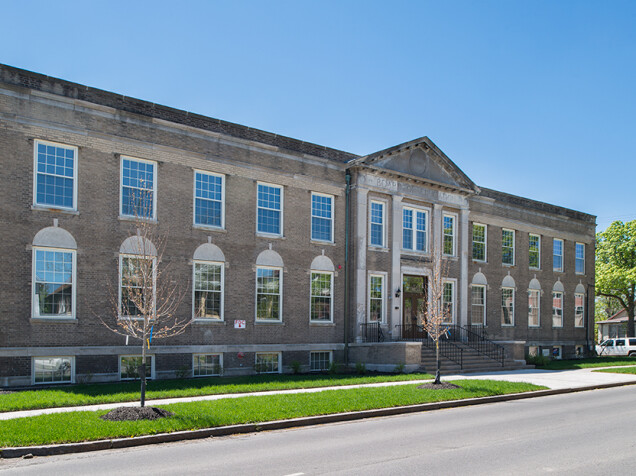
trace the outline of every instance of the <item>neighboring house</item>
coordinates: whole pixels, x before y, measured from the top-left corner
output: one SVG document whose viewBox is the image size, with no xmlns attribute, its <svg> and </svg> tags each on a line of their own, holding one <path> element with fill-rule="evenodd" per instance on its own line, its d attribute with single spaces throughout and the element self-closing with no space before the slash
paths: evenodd
<svg viewBox="0 0 636 476">
<path fill-rule="evenodd" d="M 134 378 L 139 345 L 104 328 L 103 321 L 116 325 L 110 297 L 122 294 L 122 273 L 135 268 L 135 215 L 140 212 L 169 236 L 163 258 L 192 290 L 181 304 L 180 315 L 193 317 L 193 323 L 181 336 L 151 343 L 148 371 L 151 378 L 173 377 L 185 369 L 195 376 L 289 371 L 297 361 L 308 371 L 326 370 L 334 362 L 366 362 L 367 368 L 392 369 L 400 363 L 413 370 L 422 361 L 418 339 L 426 338 L 420 327 L 426 308 L 432 260 L 439 256 L 446 264 L 443 301 L 453 333 L 470 332 L 503 345 L 511 358 L 521 359 L 525 353 L 551 351 L 567 357 L 587 352 L 593 343 L 593 305 L 595 216 L 477 186 L 426 136 L 364 157 L 360 156 L 2 65 L 0 65 L 0 204 L 2 208 L 0 249 L 5 296 L 0 305 L 0 387 L 67 382 L 90 378 L 94 381 Z M 144 206 L 133 198 L 142 195 Z"/>
<path fill-rule="evenodd" d="M 598 321 L 596 323 L 598 327 L 598 342 L 600 343 L 609 338 L 628 337 L 634 337 L 632 336 L 627 336 L 627 326 L 628 318 L 626 309 L 622 309 L 607 319 L 608 320 Z"/>
</svg>

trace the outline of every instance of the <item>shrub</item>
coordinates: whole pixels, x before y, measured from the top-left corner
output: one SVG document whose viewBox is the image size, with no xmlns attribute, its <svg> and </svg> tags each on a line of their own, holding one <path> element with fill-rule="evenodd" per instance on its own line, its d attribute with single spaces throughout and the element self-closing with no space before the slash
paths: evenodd
<svg viewBox="0 0 636 476">
<path fill-rule="evenodd" d="M 356 370 L 357 374 L 362 375 L 366 373 L 366 366 L 364 363 L 358 362 L 356 364 Z"/>
<path fill-rule="evenodd" d="M 395 373 L 399 374 L 404 373 L 405 365 L 404 363 L 401 363 L 397 364 L 394 370 Z"/>
<path fill-rule="evenodd" d="M 300 371 L 301 365 L 299 361 L 295 360 L 294 359 L 291 363 L 291 367 L 294 374 L 296 374 L 300 373 Z"/>
<path fill-rule="evenodd" d="M 540 367 L 546 366 L 550 361 L 550 359 L 540 354 L 536 354 L 538 355 L 526 355 L 525 359 L 526 363 Z"/>
</svg>

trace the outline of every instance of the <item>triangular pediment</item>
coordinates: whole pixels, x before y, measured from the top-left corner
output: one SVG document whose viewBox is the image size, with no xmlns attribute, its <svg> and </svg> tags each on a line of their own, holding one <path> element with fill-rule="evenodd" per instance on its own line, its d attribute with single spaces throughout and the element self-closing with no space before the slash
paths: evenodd
<svg viewBox="0 0 636 476">
<path fill-rule="evenodd" d="M 413 178 L 418 178 L 425 181 L 474 192 L 478 191 L 476 185 L 428 138 L 424 137 L 361 158 L 355 161 L 357 165 L 364 166 L 364 165 L 393 172 Z"/>
</svg>

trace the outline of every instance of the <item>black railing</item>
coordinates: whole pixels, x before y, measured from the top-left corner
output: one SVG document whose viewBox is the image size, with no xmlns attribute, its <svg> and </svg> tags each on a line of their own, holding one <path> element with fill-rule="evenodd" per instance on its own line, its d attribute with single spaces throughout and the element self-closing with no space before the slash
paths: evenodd
<svg viewBox="0 0 636 476">
<path fill-rule="evenodd" d="M 383 331 L 380 323 L 376 322 L 369 322 L 360 324 L 361 328 L 360 334 L 363 342 L 383 342 L 385 339 Z"/>
<path fill-rule="evenodd" d="M 395 335 L 397 340 L 404 341 L 417 341 L 422 342 L 423 347 L 434 350 L 436 347 L 435 342 L 428 334 L 426 330 L 422 326 L 409 324 L 410 325 L 396 325 L 397 331 Z M 440 355 L 458 364 L 463 370 L 463 349 L 457 345 L 453 341 L 446 339 L 444 336 L 439 339 L 439 347 Z"/>
</svg>

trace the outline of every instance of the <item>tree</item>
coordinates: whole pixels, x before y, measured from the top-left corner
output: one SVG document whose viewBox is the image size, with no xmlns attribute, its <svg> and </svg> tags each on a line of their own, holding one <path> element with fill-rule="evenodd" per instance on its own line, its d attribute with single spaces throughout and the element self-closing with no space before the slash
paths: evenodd
<svg viewBox="0 0 636 476">
<path fill-rule="evenodd" d="M 627 332 L 629 336 L 634 336 L 634 320 L 636 293 L 636 219 L 625 223 L 618 221 L 613 222 L 607 230 L 598 233 L 596 237 L 596 282 L 595 287 L 596 295 L 610 298 L 618 302 L 621 307 L 626 310 L 628 319 L 627 324 Z"/>
</svg>

